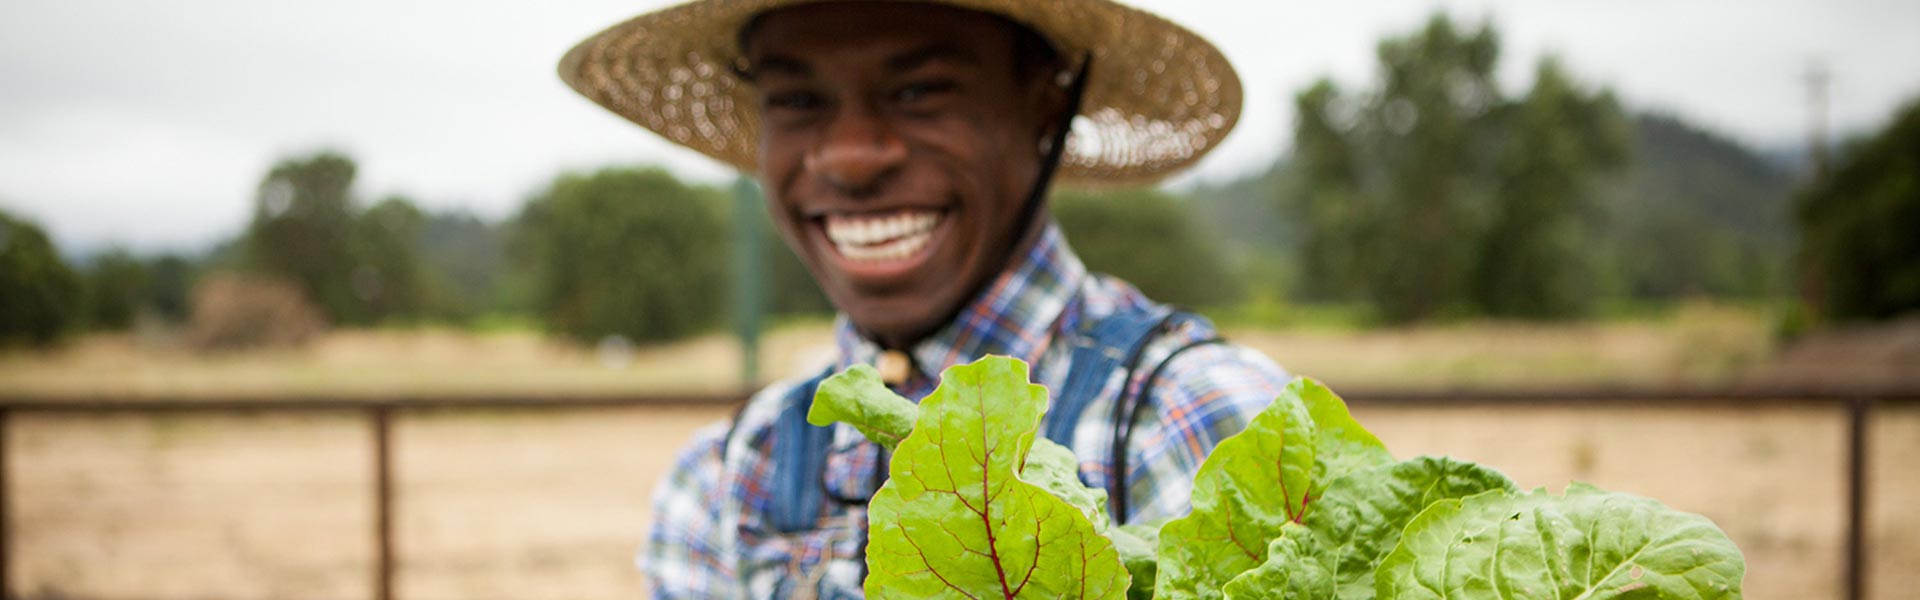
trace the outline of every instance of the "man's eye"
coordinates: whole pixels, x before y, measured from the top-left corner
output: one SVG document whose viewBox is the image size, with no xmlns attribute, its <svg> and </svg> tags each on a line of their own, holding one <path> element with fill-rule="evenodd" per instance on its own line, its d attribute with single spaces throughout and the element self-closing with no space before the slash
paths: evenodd
<svg viewBox="0 0 1920 600">
<path fill-rule="evenodd" d="M 923 101 L 934 96 L 952 91 L 956 88 L 956 84 L 951 81 L 940 80 L 916 83 L 904 86 L 895 91 L 894 96 L 895 101 L 902 104 L 910 104 Z"/>
<path fill-rule="evenodd" d="M 764 101 L 769 108 L 788 110 L 810 110 L 825 105 L 825 98 L 819 94 L 807 91 L 790 91 L 769 94 Z"/>
</svg>

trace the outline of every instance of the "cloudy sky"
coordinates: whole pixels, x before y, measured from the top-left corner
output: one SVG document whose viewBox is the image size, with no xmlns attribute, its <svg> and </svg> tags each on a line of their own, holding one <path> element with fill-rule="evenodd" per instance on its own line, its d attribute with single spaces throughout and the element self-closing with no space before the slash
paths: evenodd
<svg viewBox="0 0 1920 600">
<path fill-rule="evenodd" d="M 723 181 L 728 171 L 690 152 L 680 151 L 573 95 L 554 76 L 554 63 L 572 42 L 628 16 L 670 3 L 657 0 L 490 1 L 480 0 L 169 0 L 10 0 L 0 4 L 0 208 L 41 222 L 65 248 L 83 250 L 121 243 L 139 250 L 195 250 L 242 227 L 257 180 L 277 158 L 321 148 L 340 148 L 359 160 L 361 196 L 404 193 L 435 209 L 464 208 L 490 218 L 507 215 L 554 173 L 617 162 L 662 163 L 698 180 Z M 1437 9 L 1471 21 L 1490 18 L 1504 37 L 1502 83 L 1512 91 L 1525 90 L 1533 63 L 1545 53 L 1558 54 L 1584 79 L 1610 86 L 1633 107 L 1669 111 L 1752 144 L 1780 149 L 1802 141 L 1808 124 L 1806 73 L 1816 61 L 1832 71 L 1832 120 L 1839 131 L 1861 131 L 1882 122 L 1903 99 L 1920 96 L 1920 2 L 1901 0 L 1391 0 L 1296 2 L 1281 0 L 1134 0 L 1215 40 L 1240 69 L 1249 94 L 1240 129 L 1186 180 L 1227 178 L 1258 167 L 1284 152 L 1290 93 L 1323 74 L 1357 87 L 1370 79 L 1375 41 L 1417 27 Z"/>
</svg>

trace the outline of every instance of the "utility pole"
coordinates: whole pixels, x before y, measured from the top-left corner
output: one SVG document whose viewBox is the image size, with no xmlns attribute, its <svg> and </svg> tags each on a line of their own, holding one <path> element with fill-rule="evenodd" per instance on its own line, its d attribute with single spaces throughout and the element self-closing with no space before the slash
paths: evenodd
<svg viewBox="0 0 1920 600">
<path fill-rule="evenodd" d="M 733 187 L 733 241 L 732 255 L 733 287 L 733 320 L 741 351 L 741 389 L 751 391 L 759 385 L 759 341 L 765 307 L 764 292 L 765 270 L 759 214 L 765 208 L 758 186 L 749 177 L 738 177 Z"/>
<path fill-rule="evenodd" d="M 1829 176 L 1830 162 L 1828 150 L 1828 110 L 1831 76 L 1824 62 L 1817 58 L 1810 63 L 1804 81 L 1807 86 L 1808 116 L 1808 156 L 1811 171 L 1802 186 L 1809 188 L 1824 185 Z M 1804 306 L 1816 318 L 1825 312 L 1827 277 L 1819 266 L 1802 260 L 1798 276 L 1798 294 Z"/>
<path fill-rule="evenodd" d="M 1830 73 L 1824 62 L 1817 59 L 1810 64 L 1805 79 L 1809 112 L 1809 159 L 1811 163 L 1813 181 L 1822 181 L 1827 177 L 1830 166 L 1828 150 L 1828 124 Z"/>
</svg>

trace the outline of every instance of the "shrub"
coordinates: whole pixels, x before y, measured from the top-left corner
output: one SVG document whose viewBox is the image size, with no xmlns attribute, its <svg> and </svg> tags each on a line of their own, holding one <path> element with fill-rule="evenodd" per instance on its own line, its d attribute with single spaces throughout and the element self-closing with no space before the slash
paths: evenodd
<svg viewBox="0 0 1920 600">
<path fill-rule="evenodd" d="M 299 286 L 289 281 L 264 277 L 224 273 L 204 277 L 194 289 L 188 337 L 189 345 L 202 350 L 233 350 L 301 345 L 326 330 L 326 321 L 317 307 L 306 298 Z"/>
<path fill-rule="evenodd" d="M 38 226 L 0 212 L 0 347 L 24 344 L 40 346 L 51 344 L 72 327 L 79 314 L 80 284 L 73 270 L 63 261 L 47 236 Z"/>
</svg>

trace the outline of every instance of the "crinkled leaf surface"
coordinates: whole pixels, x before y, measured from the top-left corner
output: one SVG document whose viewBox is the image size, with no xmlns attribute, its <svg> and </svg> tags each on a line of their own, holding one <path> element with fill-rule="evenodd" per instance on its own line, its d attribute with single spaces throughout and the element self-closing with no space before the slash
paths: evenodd
<svg viewBox="0 0 1920 600">
<path fill-rule="evenodd" d="M 1289 384 L 1288 393 L 1297 393 L 1305 404 L 1314 424 L 1316 449 L 1311 496 L 1316 501 L 1334 480 L 1349 473 L 1394 462 L 1393 457 L 1382 442 L 1353 419 L 1344 401 L 1323 384 L 1308 378 L 1300 378 Z"/>
<path fill-rule="evenodd" d="M 1270 545 L 1267 563 L 1234 579 L 1224 590 L 1229 599 L 1319 598 L 1364 599 L 1374 598 L 1374 568 L 1399 542 L 1403 528 L 1427 507 L 1442 500 L 1462 498 L 1493 490 L 1513 491 L 1514 485 L 1499 472 L 1471 463 L 1442 458 L 1423 457 L 1397 463 L 1377 466 L 1339 478 L 1327 487 L 1325 495 L 1315 501 L 1303 524 L 1291 524 L 1283 528 L 1282 536 Z"/>
<path fill-rule="evenodd" d="M 1010 358 L 992 357 L 946 370 L 939 388 L 920 403 L 920 416 L 911 434 L 900 442 L 891 464 L 891 478 L 870 502 L 869 576 L 864 587 L 868 596 L 878 598 L 1124 598 L 1129 577 L 1112 544 L 1079 508 L 1016 475 L 1028 459 L 1046 400 L 1044 388 L 1029 383 L 1025 364 Z"/>
<path fill-rule="evenodd" d="M 1195 477 L 1191 514 L 1169 522 L 1161 530 L 1155 593 L 1168 598 L 1220 598 L 1228 580 L 1265 562 L 1269 542 L 1279 535 L 1282 525 L 1305 516 L 1316 456 L 1314 427 L 1296 382 L 1251 421 L 1245 430 L 1221 442 L 1203 462 Z"/>
<path fill-rule="evenodd" d="M 1079 478 L 1079 467 L 1078 460 L 1069 449 L 1043 437 L 1036 437 L 1020 474 L 1020 480 L 1039 486 L 1081 511 L 1101 534 L 1107 534 L 1110 520 L 1106 508 L 1108 495 L 1105 490 L 1087 487 Z"/>
<path fill-rule="evenodd" d="M 807 416 L 808 422 L 817 426 L 828 426 L 835 422 L 844 422 L 851 425 L 867 438 L 892 451 L 910 434 L 919 414 L 919 407 L 909 400 L 892 392 L 885 385 L 876 369 L 867 365 L 858 365 L 829 377 L 819 384 Z"/>
<path fill-rule="evenodd" d="M 1127 524 L 1109 530 L 1109 536 L 1113 539 L 1123 564 L 1130 574 L 1132 581 L 1127 596 L 1130 600 L 1151 600 L 1154 596 L 1154 582 L 1157 572 L 1157 549 L 1160 528 L 1164 525 L 1164 521 L 1148 523 Z"/>
<path fill-rule="evenodd" d="M 1649 499 L 1573 484 L 1562 498 L 1538 490 L 1519 496 L 1500 491 L 1435 503 L 1406 526 L 1400 544 L 1377 568 L 1376 591 L 1381 598 L 1554 598 L 1577 599 L 1626 598 L 1740 598 L 1744 566 L 1742 555 L 1724 533 L 1703 516 L 1679 512 Z"/>
</svg>

